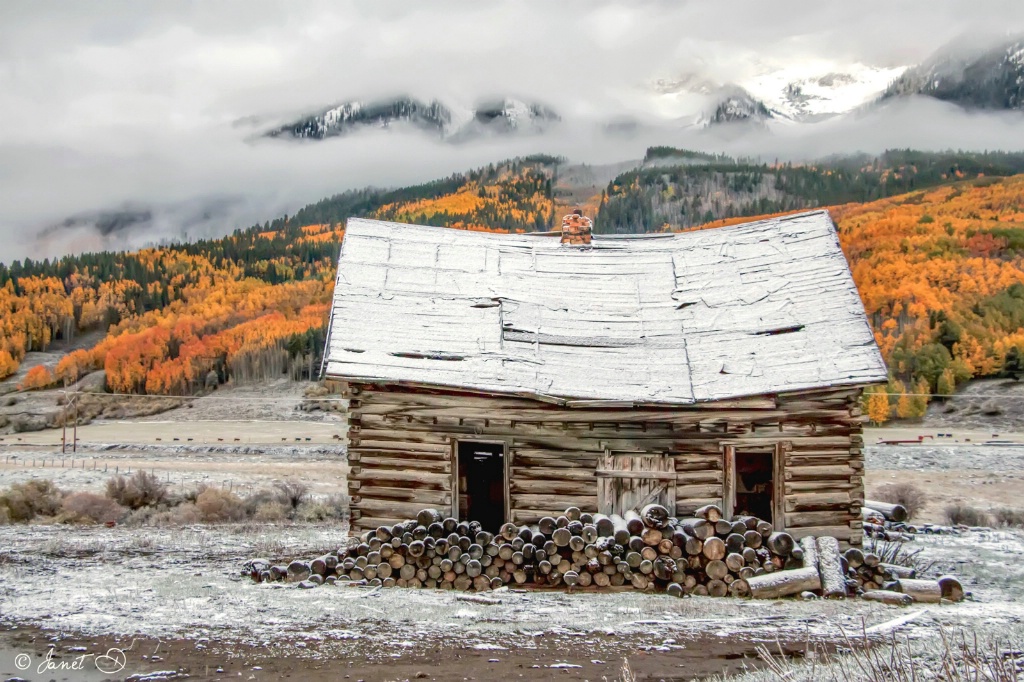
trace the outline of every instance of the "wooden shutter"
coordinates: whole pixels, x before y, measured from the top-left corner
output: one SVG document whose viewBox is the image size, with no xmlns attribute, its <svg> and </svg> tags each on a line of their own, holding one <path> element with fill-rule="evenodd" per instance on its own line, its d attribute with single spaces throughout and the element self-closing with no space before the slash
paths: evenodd
<svg viewBox="0 0 1024 682">
<path fill-rule="evenodd" d="M 599 457 L 596 475 L 598 479 L 598 512 L 605 514 L 621 514 L 630 510 L 638 510 L 647 504 L 656 503 L 665 506 L 673 516 L 676 507 L 674 461 L 670 456 L 661 454 L 623 454 L 607 453 Z"/>
</svg>

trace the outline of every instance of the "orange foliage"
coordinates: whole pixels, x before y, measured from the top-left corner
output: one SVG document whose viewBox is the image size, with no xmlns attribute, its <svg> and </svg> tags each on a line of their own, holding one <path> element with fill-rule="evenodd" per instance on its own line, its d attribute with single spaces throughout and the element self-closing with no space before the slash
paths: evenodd
<svg viewBox="0 0 1024 682">
<path fill-rule="evenodd" d="M 1001 369 L 1007 349 L 1021 342 L 1020 332 L 1003 313 L 979 313 L 979 306 L 1024 282 L 1024 215 L 1024 175 L 999 181 L 966 182 L 863 204 L 848 204 L 830 209 L 839 229 L 839 238 L 850 263 L 866 311 L 875 326 L 877 341 L 894 374 L 911 379 L 915 354 L 927 345 L 936 343 L 940 325 L 959 331 L 959 337 L 946 341 L 959 370 L 970 376 L 993 375 Z M 1016 248 L 1010 248 L 1010 238 L 1017 239 Z"/>
<path fill-rule="evenodd" d="M 27 372 L 19 386 L 19 390 L 28 390 L 45 388 L 54 384 L 55 380 L 53 374 L 44 366 L 38 365 L 33 367 Z"/>
</svg>

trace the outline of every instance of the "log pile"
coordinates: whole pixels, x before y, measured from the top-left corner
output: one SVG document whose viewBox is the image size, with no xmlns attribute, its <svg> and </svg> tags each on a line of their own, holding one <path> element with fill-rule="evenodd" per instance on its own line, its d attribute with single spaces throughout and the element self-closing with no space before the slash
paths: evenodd
<svg viewBox="0 0 1024 682">
<path fill-rule="evenodd" d="M 914 569 L 883 563 L 878 556 L 853 547 L 842 553 L 835 537 L 803 537 L 798 544 L 788 533 L 775 531 L 771 523 L 747 515 L 726 521 L 717 505 L 703 506 L 690 518 L 674 518 L 665 507 L 653 504 L 622 516 L 585 513 L 573 506 L 557 517 L 542 517 L 535 526 L 503 525 L 496 534 L 483 530 L 479 523 L 446 518 L 433 508 L 420 511 L 416 519 L 363 532 L 354 543 L 312 560 L 277 566 L 262 558 L 247 561 L 242 572 L 257 582 L 289 582 L 308 589 L 327 584 L 422 588 L 483 592 L 507 586 L 582 589 L 633 589 L 672 595 L 731 596 L 767 599 L 815 593 L 831 600 L 857 596 L 893 604 L 963 599 L 963 590 L 953 577 L 932 581 L 918 580 Z"/>
<path fill-rule="evenodd" d="M 356 543 L 310 561 L 294 561 L 285 567 L 257 558 L 247 563 L 243 572 L 259 582 L 286 581 L 307 588 L 323 584 L 350 583 L 389 587 L 419 587 L 481 592 L 508 585 L 529 587 L 616 588 L 666 592 L 671 595 L 751 596 L 750 580 L 757 587 L 765 576 L 803 567 L 803 551 L 788 533 L 774 531 L 772 524 L 750 516 L 726 521 L 717 505 L 702 506 L 691 518 L 675 519 L 665 507 L 653 504 L 621 516 L 584 513 L 570 506 L 561 517 L 544 517 L 534 526 L 503 525 L 496 534 L 483 530 L 478 523 L 445 518 L 434 509 L 423 509 L 414 520 L 363 532 Z"/>
<path fill-rule="evenodd" d="M 952 535 L 960 534 L 966 527 L 958 527 L 935 524 L 910 524 L 908 520 L 909 516 L 906 508 L 901 505 L 884 503 L 876 501 L 867 500 L 861 510 L 863 529 L 865 536 L 891 542 L 904 542 L 912 540 L 914 535 L 921 534 Z"/>
</svg>

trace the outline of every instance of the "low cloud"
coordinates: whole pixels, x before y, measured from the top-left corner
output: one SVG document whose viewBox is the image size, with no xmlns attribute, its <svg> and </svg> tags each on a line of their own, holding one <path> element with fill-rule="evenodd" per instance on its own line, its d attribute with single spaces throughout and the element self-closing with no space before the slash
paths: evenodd
<svg viewBox="0 0 1024 682">
<path fill-rule="evenodd" d="M 0 229 L 1 261 L 102 248 L 132 247 L 178 237 L 220 234 L 271 218 L 332 193 L 366 185 L 391 186 L 419 182 L 515 155 L 545 151 L 592 164 L 640 157 L 648 144 L 667 144 L 740 154 L 799 159 L 846 151 L 875 151 L 894 146 L 933 148 L 1024 148 L 1020 115 L 969 114 L 937 101 L 908 101 L 821 124 L 773 125 L 769 131 L 700 131 L 660 110 L 653 82 L 696 74 L 715 82 L 739 81 L 780 65 L 811 59 L 889 67 L 916 62 L 966 31 L 1004 34 L 1024 30 L 1024 5 L 992 1 L 916 5 L 886 2 L 843 3 L 780 2 L 702 3 L 434 3 L 414 7 L 394 3 L 278 2 L 123 4 L 98 10 L 86 4 L 4 3 L 0 11 Z M 376 130 L 315 144 L 252 139 L 254 134 L 301 114 L 350 98 L 372 99 L 399 94 L 464 102 L 509 95 L 550 103 L 564 122 L 542 136 L 486 139 L 456 146 L 400 130 Z M 89 220 L 123 209 L 150 217 L 103 230 Z"/>
</svg>

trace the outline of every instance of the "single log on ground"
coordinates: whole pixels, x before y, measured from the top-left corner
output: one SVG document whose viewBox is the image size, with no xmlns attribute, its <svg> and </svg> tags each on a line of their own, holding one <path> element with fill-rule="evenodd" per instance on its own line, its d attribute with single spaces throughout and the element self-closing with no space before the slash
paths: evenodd
<svg viewBox="0 0 1024 682">
<path fill-rule="evenodd" d="M 717 505 L 708 505 L 698 508 L 695 512 L 695 516 L 706 520 L 713 523 L 716 522 L 722 518 L 722 510 Z"/>
<path fill-rule="evenodd" d="M 765 543 L 771 552 L 784 557 L 789 556 L 796 544 L 793 538 L 789 533 L 783 532 L 774 532 L 766 539 Z"/>
<path fill-rule="evenodd" d="M 800 540 L 800 547 L 803 552 L 803 566 L 817 569 L 818 559 L 818 555 L 816 542 L 816 538 L 812 536 L 807 536 Z"/>
<path fill-rule="evenodd" d="M 861 508 L 861 517 L 863 521 L 880 522 L 884 520 L 884 515 L 876 509 L 865 506 Z"/>
<path fill-rule="evenodd" d="M 759 599 L 771 599 L 798 594 L 805 591 L 815 591 L 821 589 L 821 582 L 817 567 L 807 567 L 790 571 L 782 571 L 751 577 L 746 580 L 752 597 Z"/>
<path fill-rule="evenodd" d="M 874 601 L 892 605 L 903 606 L 907 606 L 913 603 L 914 599 L 910 595 L 897 592 L 881 590 L 869 590 L 864 592 L 860 595 L 863 600 Z"/>
<path fill-rule="evenodd" d="M 828 599 L 845 599 L 847 593 L 845 576 L 842 569 L 838 539 L 830 536 L 817 537 L 816 544 L 818 555 L 818 568 L 821 580 L 823 596 Z"/>
<path fill-rule="evenodd" d="M 941 592 L 941 598 L 956 602 L 961 602 L 964 598 L 964 591 L 962 586 L 958 579 L 952 576 L 947 575 L 939 578 L 938 582 Z"/>
<path fill-rule="evenodd" d="M 901 579 L 896 581 L 896 587 L 897 591 L 910 595 L 915 602 L 926 603 L 939 603 L 942 598 L 942 590 L 938 581 L 930 580 L 908 579 Z"/>
<path fill-rule="evenodd" d="M 286 580 L 289 582 L 298 582 L 306 580 L 311 574 L 310 566 L 304 562 L 295 560 L 291 562 L 287 568 L 287 575 Z"/>
<path fill-rule="evenodd" d="M 877 511 L 883 515 L 887 520 L 895 522 L 905 522 L 909 515 L 907 510 L 903 505 L 886 503 L 878 501 L 864 500 L 864 506 Z"/>
<path fill-rule="evenodd" d="M 661 505 L 657 504 L 649 504 L 642 508 L 640 515 L 644 523 L 647 527 L 662 530 L 669 524 L 670 514 L 668 509 Z"/>
<path fill-rule="evenodd" d="M 879 563 L 877 565 L 877 569 L 888 575 L 889 575 L 896 579 L 911 579 L 916 578 L 916 570 L 912 568 L 893 564 Z"/>
</svg>

